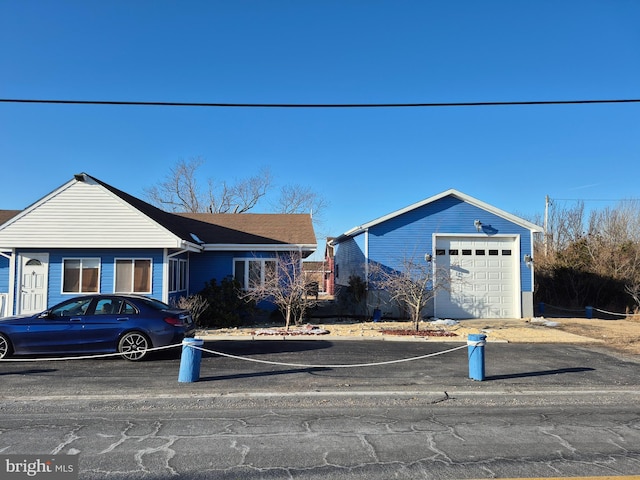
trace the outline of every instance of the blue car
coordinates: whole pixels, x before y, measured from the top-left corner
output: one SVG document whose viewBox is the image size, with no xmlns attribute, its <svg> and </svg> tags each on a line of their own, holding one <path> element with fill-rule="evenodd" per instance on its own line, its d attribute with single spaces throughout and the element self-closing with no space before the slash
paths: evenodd
<svg viewBox="0 0 640 480">
<path fill-rule="evenodd" d="M 107 353 L 116 352 L 126 359 L 132 361 L 140 360 L 147 356 L 148 349 L 182 343 L 183 337 L 192 337 L 195 333 L 195 325 L 188 310 L 175 309 L 164 303 L 144 296 L 115 295 L 90 295 L 72 298 L 36 315 L 0 318 L 0 360 L 12 355 L 44 355 Z"/>
</svg>

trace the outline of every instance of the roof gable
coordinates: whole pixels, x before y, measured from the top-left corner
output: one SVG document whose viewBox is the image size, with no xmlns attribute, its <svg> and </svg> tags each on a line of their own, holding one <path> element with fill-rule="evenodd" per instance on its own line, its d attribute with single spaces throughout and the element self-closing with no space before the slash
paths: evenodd
<svg viewBox="0 0 640 480">
<path fill-rule="evenodd" d="M 142 214 L 130 205 L 114 195 L 99 184 L 87 178 L 80 179 L 77 177 L 60 187 L 16 215 L 0 226 L 0 246 L 7 248 L 15 247 L 28 248 L 166 248 L 179 247 L 182 242 L 177 236 Z"/>
<path fill-rule="evenodd" d="M 355 236 L 373 227 L 429 204 L 433 203 L 446 197 L 451 196 L 469 204 L 503 218 L 515 224 L 534 232 L 542 232 L 542 228 L 534 224 L 514 215 L 490 205 L 475 198 L 453 189 L 449 189 L 431 197 L 398 210 L 356 227 L 346 232 L 336 239 L 336 243 L 339 243 L 342 239 Z"/>
</svg>

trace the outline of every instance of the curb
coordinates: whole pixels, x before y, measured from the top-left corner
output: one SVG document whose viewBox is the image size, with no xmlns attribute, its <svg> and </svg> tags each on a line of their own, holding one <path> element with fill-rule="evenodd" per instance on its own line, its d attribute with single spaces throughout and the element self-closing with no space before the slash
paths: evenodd
<svg viewBox="0 0 640 480">
<path fill-rule="evenodd" d="M 360 336 L 324 335 L 243 335 L 196 333 L 196 337 L 203 340 L 208 341 L 235 340 L 233 341 L 252 341 L 275 340 L 290 341 L 307 340 L 314 341 L 318 340 L 339 341 L 378 341 L 401 342 L 410 342 L 467 343 L 466 337 L 449 337 L 393 336 L 386 335 L 376 336 Z M 488 343 L 509 343 L 507 340 L 486 338 Z"/>
</svg>

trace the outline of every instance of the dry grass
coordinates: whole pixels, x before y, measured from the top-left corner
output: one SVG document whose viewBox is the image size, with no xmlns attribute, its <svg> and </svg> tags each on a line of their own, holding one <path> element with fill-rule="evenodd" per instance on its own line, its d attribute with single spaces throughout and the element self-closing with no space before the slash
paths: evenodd
<svg viewBox="0 0 640 480">
<path fill-rule="evenodd" d="M 551 319 L 558 326 L 546 326 L 537 322 L 521 319 L 498 319 L 462 320 L 454 326 L 434 326 L 426 321 L 421 324 L 421 330 L 434 329 L 448 334 L 436 334 L 426 337 L 430 341 L 466 341 L 467 334 L 476 333 L 485 333 L 488 341 L 516 343 L 551 343 L 596 344 L 622 351 L 629 354 L 640 355 L 640 317 L 635 317 L 624 320 L 607 320 L 572 318 Z M 407 330 L 411 324 L 407 322 L 354 322 L 324 321 L 313 325 L 326 330 L 330 333 L 322 337 L 382 338 L 389 337 L 384 330 Z M 228 336 L 254 336 L 258 327 L 248 327 L 244 328 L 212 330 L 202 333 Z M 457 336 L 449 336 L 448 333 L 452 333 Z"/>
</svg>

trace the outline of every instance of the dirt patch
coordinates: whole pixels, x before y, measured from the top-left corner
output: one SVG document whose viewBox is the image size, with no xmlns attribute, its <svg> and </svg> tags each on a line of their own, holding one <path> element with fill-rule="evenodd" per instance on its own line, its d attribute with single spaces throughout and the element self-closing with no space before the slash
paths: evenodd
<svg viewBox="0 0 640 480">
<path fill-rule="evenodd" d="M 544 319 L 484 319 L 462 320 L 452 325 L 434 325 L 430 322 L 421 322 L 419 333 L 409 327 L 411 322 L 345 322 L 326 320 L 311 326 L 292 327 L 288 333 L 280 324 L 272 327 L 254 327 L 209 330 L 198 333 L 203 336 L 243 336 L 254 337 L 267 330 L 273 335 L 283 336 L 298 335 L 316 335 L 321 332 L 323 337 L 378 338 L 405 336 L 430 341 L 465 341 L 469 334 L 486 334 L 488 342 L 593 344 L 615 349 L 629 354 L 640 355 L 640 320 L 606 320 L 575 318 L 555 318 L 548 321 Z"/>
<path fill-rule="evenodd" d="M 425 337 L 454 337 L 459 335 L 455 333 L 448 331 L 427 329 L 427 330 L 403 329 L 384 329 L 380 331 L 382 335 L 408 336 Z"/>
</svg>

